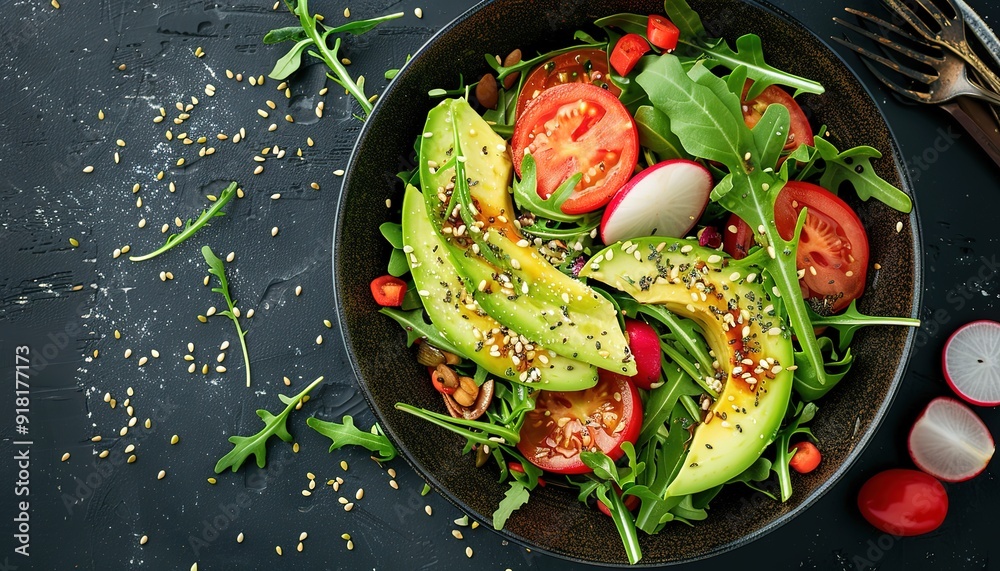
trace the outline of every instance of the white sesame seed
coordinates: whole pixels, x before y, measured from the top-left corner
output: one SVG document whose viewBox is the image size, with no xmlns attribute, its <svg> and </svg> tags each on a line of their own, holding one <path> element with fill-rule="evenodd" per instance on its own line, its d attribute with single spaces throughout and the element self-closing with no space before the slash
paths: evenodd
<svg viewBox="0 0 1000 571">
<path fill-rule="evenodd" d="M 279 230 L 277 226 L 276 226 L 271 229 L 271 236 L 274 237 L 278 235 Z"/>
<path fill-rule="evenodd" d="M 433 510 L 431 506 L 426 504 L 424 512 L 429 516 L 432 516 L 433 514 Z"/>
<path fill-rule="evenodd" d="M 64 462 L 68 461 L 70 457 L 70 454 L 71 453 L 67 452 L 63 454 L 61 458 L 61 461 Z"/>
<path fill-rule="evenodd" d="M 316 339 L 316 344 L 319 345 L 323 343 L 323 337 L 322 335 L 318 335 Z"/>
</svg>

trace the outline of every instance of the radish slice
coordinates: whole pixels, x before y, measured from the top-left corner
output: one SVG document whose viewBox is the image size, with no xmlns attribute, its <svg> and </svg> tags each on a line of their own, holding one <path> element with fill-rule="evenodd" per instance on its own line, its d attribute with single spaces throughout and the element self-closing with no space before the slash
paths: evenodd
<svg viewBox="0 0 1000 571">
<path fill-rule="evenodd" d="M 638 387 L 649 390 L 654 383 L 660 382 L 661 368 L 661 353 L 660 342 L 657 332 L 653 327 L 641 320 L 627 318 L 624 323 L 630 349 L 636 361 L 637 373 L 632 379 Z"/>
<path fill-rule="evenodd" d="M 910 455 L 915 464 L 923 471 L 941 480 L 949 482 L 963 482 L 979 474 L 986 468 L 995 451 L 994 441 L 986 425 L 969 407 L 957 400 L 949 397 L 940 397 L 933 400 L 925 409 L 914 425 L 909 435 L 908 446 Z"/>
<path fill-rule="evenodd" d="M 1000 323 L 985 320 L 968 323 L 954 332 L 945 344 L 943 355 L 943 365 L 946 381 L 957 394 L 969 403 L 980 406 L 993 406 L 1000 405 Z"/>
<path fill-rule="evenodd" d="M 607 244 L 638 237 L 653 236 L 684 237 L 700 217 L 706 207 L 713 184 L 711 173 L 700 164 L 689 160 L 676 159 L 662 162 L 644 170 L 634 177 L 617 192 L 605 210 L 600 228 L 602 239 Z"/>
</svg>

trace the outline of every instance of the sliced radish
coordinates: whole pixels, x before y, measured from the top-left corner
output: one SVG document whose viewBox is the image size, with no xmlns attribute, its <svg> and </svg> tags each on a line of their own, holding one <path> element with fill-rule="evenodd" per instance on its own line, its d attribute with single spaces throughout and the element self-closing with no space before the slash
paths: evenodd
<svg viewBox="0 0 1000 571">
<path fill-rule="evenodd" d="M 630 349 L 636 361 L 637 373 L 632 379 L 639 388 L 650 389 L 653 384 L 660 381 L 661 367 L 661 351 L 658 334 L 652 326 L 640 320 L 628 318 L 625 321 L 625 327 Z"/>
<path fill-rule="evenodd" d="M 969 403 L 980 406 L 993 406 L 1000 405 L 1000 323 L 985 320 L 968 323 L 954 332 L 946 343 L 943 352 L 943 365 L 946 381 L 957 394 Z"/>
<path fill-rule="evenodd" d="M 676 159 L 662 162 L 644 170 L 634 177 L 617 192 L 605 210 L 600 228 L 603 241 L 607 244 L 638 237 L 650 236 L 683 237 L 691 230 L 705 209 L 713 186 L 712 174 L 700 164 L 689 160 Z"/>
<path fill-rule="evenodd" d="M 917 420 L 909 434 L 908 447 L 911 458 L 921 470 L 943 481 L 954 482 L 965 481 L 981 473 L 986 467 L 995 452 L 994 441 L 986 425 L 969 407 L 957 400 L 949 397 L 940 397 L 931 401 Z"/>
</svg>

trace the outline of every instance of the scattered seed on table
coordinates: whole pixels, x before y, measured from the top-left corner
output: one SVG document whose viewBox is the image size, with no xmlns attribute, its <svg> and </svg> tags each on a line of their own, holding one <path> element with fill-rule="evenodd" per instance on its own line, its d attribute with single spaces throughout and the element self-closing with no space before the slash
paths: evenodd
<svg viewBox="0 0 1000 571">
<path fill-rule="evenodd" d="M 105 116 L 104 112 L 103 110 L 99 110 L 98 115 L 97 115 L 99 120 L 104 120 Z"/>
<path fill-rule="evenodd" d="M 236 538 L 237 543 L 242 543 L 244 539 L 244 535 L 241 531 Z"/>
<path fill-rule="evenodd" d="M 164 479 L 166 475 L 166 474 L 165 470 L 160 470 L 157 475 L 157 479 L 160 480 Z"/>
<path fill-rule="evenodd" d="M 304 548 L 304 545 L 301 541 L 297 544 L 296 549 L 298 552 L 302 552 Z"/>
<path fill-rule="evenodd" d="M 473 549 L 470 547 L 466 547 L 465 553 L 468 558 L 472 558 L 473 554 Z"/>
<path fill-rule="evenodd" d="M 120 162 L 120 156 L 119 152 L 116 151 L 113 156 L 114 158 L 114 162 L 117 164 L 121 163 Z"/>
<path fill-rule="evenodd" d="M 129 347 L 129 349 L 126 349 L 124 353 L 124 358 L 128 358 L 132 355 L 132 351 Z"/>
<path fill-rule="evenodd" d="M 220 365 L 215 368 L 216 372 L 221 373 L 225 373 L 226 371 L 227 370 L 225 366 Z"/>
<path fill-rule="evenodd" d="M 279 230 L 277 226 L 276 226 L 271 229 L 271 236 L 274 237 L 278 235 Z"/>
<path fill-rule="evenodd" d="M 315 190 L 320 190 L 320 186 L 317 182 L 313 182 L 309 185 Z"/>
<path fill-rule="evenodd" d="M 293 453 L 298 453 L 300 449 L 300 447 L 299 443 L 295 442 L 297 443 L 293 443 Z M 301 400 L 300 403 L 301 405 Z"/>
<path fill-rule="evenodd" d="M 348 512 L 352 510 L 355 504 L 352 502 L 344 505 L 344 511 L 346 511 Z"/>
<path fill-rule="evenodd" d="M 277 200 L 280 199 L 281 195 L 280 193 L 273 193 L 270 198 L 273 200 Z"/>
<path fill-rule="evenodd" d="M 282 554 L 282 549 L 280 545 L 275 547 L 275 552 L 276 550 L 277 555 L 281 556 Z"/>
<path fill-rule="evenodd" d="M 64 462 L 68 461 L 70 457 L 70 454 L 71 453 L 67 452 L 63 454 L 61 458 L 61 461 Z"/>
<path fill-rule="evenodd" d="M 137 458 L 138 457 L 134 454 L 133 454 L 128 457 L 127 462 L 128 463 L 130 464 L 136 462 Z"/>
<path fill-rule="evenodd" d="M 153 349 L 150 353 L 153 358 L 158 358 L 160 357 L 160 353 L 157 350 Z"/>
<path fill-rule="evenodd" d="M 140 228 L 144 228 L 146 224 L 146 220 L 145 218 L 141 218 L 137 225 L 139 229 Z"/>
<path fill-rule="evenodd" d="M 414 9 L 414 13 L 415 15 L 418 19 L 422 18 L 423 14 L 423 12 L 421 8 L 418 7 Z"/>
<path fill-rule="evenodd" d="M 140 538 L 139 543 L 141 545 L 145 545 L 148 541 L 148 536 L 146 535 L 144 535 Z"/>
<path fill-rule="evenodd" d="M 340 468 L 341 466 L 342 470 L 347 471 L 348 469 L 348 464 L 345 459 L 340 462 Z"/>
<path fill-rule="evenodd" d="M 470 526 L 473 530 L 479 527 L 479 523 L 477 521 L 473 521 Z"/>
<path fill-rule="evenodd" d="M 179 436 L 175 434 L 171 437 L 170 442 L 171 445 L 176 445 L 179 441 Z"/>
<path fill-rule="evenodd" d="M 121 253 L 121 250 L 117 248 L 112 253 L 113 258 L 117 258 L 120 257 Z"/>
<path fill-rule="evenodd" d="M 393 479 L 389 481 L 389 485 L 394 489 L 398 490 L 399 488 L 398 484 L 395 479 Z M 428 508 L 429 510 L 429 505 Z"/>
<path fill-rule="evenodd" d="M 207 482 L 212 485 L 214 485 L 218 482 L 217 481 L 214 477 L 209 477 L 208 479 L 207 477 Z"/>
<path fill-rule="evenodd" d="M 364 494 L 364 490 L 363 488 L 359 488 L 356 493 L 355 496 L 356 500 L 360 500 L 363 499 Z"/>
<path fill-rule="evenodd" d="M 109 452 L 108 450 L 104 450 L 97 456 L 102 459 L 106 458 L 109 454 Z"/>
<path fill-rule="evenodd" d="M 901 231 L 903 227 L 903 223 L 900 221 L 899 220 L 896 224 L 895 228 L 897 233 L 901 232 Z"/>
<path fill-rule="evenodd" d="M 429 505 L 426 505 L 424 510 L 425 512 L 428 516 L 432 516 L 433 515 L 433 511 L 432 507 L 428 504 Z"/>
<path fill-rule="evenodd" d="M 136 417 L 131 417 L 128 422 L 128 426 L 129 428 L 134 427 L 138 420 Z"/>
<path fill-rule="evenodd" d="M 345 18 L 349 18 L 351 14 L 349 8 L 345 8 L 343 13 Z"/>
<path fill-rule="evenodd" d="M 301 493 L 302 495 L 307 497 L 311 496 L 312 492 L 308 490 L 302 490 Z"/>
<path fill-rule="evenodd" d="M 147 429 L 150 429 L 152 424 L 150 418 L 147 418 L 144 423 L 144 427 Z"/>
<path fill-rule="evenodd" d="M 161 233 L 165 233 L 169 231 L 169 224 L 164 223 L 161 228 Z"/>
<path fill-rule="evenodd" d="M 307 142 L 307 146 L 312 147 L 314 144 L 314 142 L 312 138 L 311 137 L 307 137 L 306 142 Z"/>
<path fill-rule="evenodd" d="M 348 540 L 346 546 L 347 549 L 349 550 L 353 550 L 354 546 L 353 542 L 352 540 Z"/>
<path fill-rule="evenodd" d="M 284 377 L 283 378 L 283 382 L 286 386 L 290 386 L 291 384 L 291 383 L 290 379 L 286 376 Z"/>
<path fill-rule="evenodd" d="M 238 318 L 241 317 L 241 310 L 238 308 L 240 307 L 233 307 L 232 311 L 234 315 L 234 316 Z"/>
<path fill-rule="evenodd" d="M 345 173 L 346 172 L 342 169 L 338 169 L 334 171 L 333 174 L 337 176 L 343 176 Z"/>
<path fill-rule="evenodd" d="M 139 366 L 143 366 L 148 362 L 148 358 L 144 356 L 140 358 L 138 362 Z"/>
<path fill-rule="evenodd" d="M 83 170 L 84 173 L 91 173 L 94 171 L 94 167 L 91 165 L 87 165 L 89 166 L 85 166 Z"/>
<path fill-rule="evenodd" d="M 459 540 L 463 540 L 463 535 L 461 531 L 456 529 L 451 532 L 453 536 L 454 537 Z"/>
<path fill-rule="evenodd" d="M 199 564 L 195 563 L 191 565 L 190 571 L 198 571 L 198 565 Z"/>
</svg>

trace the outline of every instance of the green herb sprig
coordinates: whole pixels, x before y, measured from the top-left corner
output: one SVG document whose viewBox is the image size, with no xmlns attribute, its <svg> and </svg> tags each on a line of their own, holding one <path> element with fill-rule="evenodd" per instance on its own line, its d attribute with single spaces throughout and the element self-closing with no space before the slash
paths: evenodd
<svg viewBox="0 0 1000 571">
<path fill-rule="evenodd" d="M 396 449 L 384 434 L 381 428 L 377 423 L 373 425 L 370 432 L 363 431 L 356 427 L 351 416 L 345 415 L 342 423 L 330 422 L 311 417 L 306 420 L 307 425 L 320 434 L 328 438 L 332 441 L 329 452 L 347 446 L 361 446 L 377 454 L 379 462 L 386 462 L 396 457 L 397 453 Z"/>
<path fill-rule="evenodd" d="M 365 117 L 371 113 L 373 104 L 365 93 L 363 78 L 353 79 L 342 63 L 338 54 L 341 43 L 340 37 L 335 39 L 332 49 L 327 42 L 330 35 L 341 33 L 364 34 L 383 22 L 402 17 L 404 13 L 400 12 L 376 18 L 355 21 L 335 27 L 327 27 L 321 23 L 317 16 L 309 12 L 308 0 L 285 0 L 285 4 L 291 13 L 299 19 L 300 26 L 282 28 L 270 31 L 264 38 L 264 44 L 270 44 L 291 41 L 295 42 L 292 48 L 277 62 L 268 77 L 278 80 L 283 80 L 301 67 L 302 54 L 308 51 L 309 55 L 323 61 L 333 73 L 326 74 L 330 79 L 342 87 L 357 100 L 363 111 Z"/>
<path fill-rule="evenodd" d="M 145 255 L 135 256 L 129 256 L 131 261 L 136 262 L 148 260 L 164 253 L 190 238 L 213 218 L 226 215 L 221 211 L 236 193 L 238 183 L 232 182 L 221 194 L 212 207 L 204 211 L 194 220 L 189 219 L 182 231 L 168 236 L 165 244 L 158 249 Z"/>
<path fill-rule="evenodd" d="M 242 350 L 245 364 L 246 376 L 246 386 L 250 387 L 251 380 L 250 363 L 246 341 L 246 331 L 242 327 L 239 320 L 234 311 L 235 303 L 230 293 L 223 261 L 216 256 L 209 246 L 205 245 L 202 249 L 202 253 L 209 267 L 209 273 L 217 277 L 220 285 L 212 289 L 213 292 L 222 294 L 225 299 L 228 308 L 218 314 L 230 318 L 235 325 Z"/>
<path fill-rule="evenodd" d="M 287 419 L 293 409 L 319 384 L 323 381 L 324 377 L 320 376 L 295 397 L 288 397 L 279 393 L 279 399 L 287 405 L 284 410 L 276 416 L 264 409 L 260 409 L 255 412 L 264 421 L 265 427 L 259 432 L 252 436 L 230 436 L 229 440 L 235 447 L 216 463 L 214 470 L 218 474 L 229 468 L 234 472 L 239 469 L 251 454 L 255 456 L 258 467 L 263 468 L 266 463 L 266 443 L 269 438 L 276 435 L 285 442 L 292 442 L 292 437 L 287 429 Z"/>
</svg>

